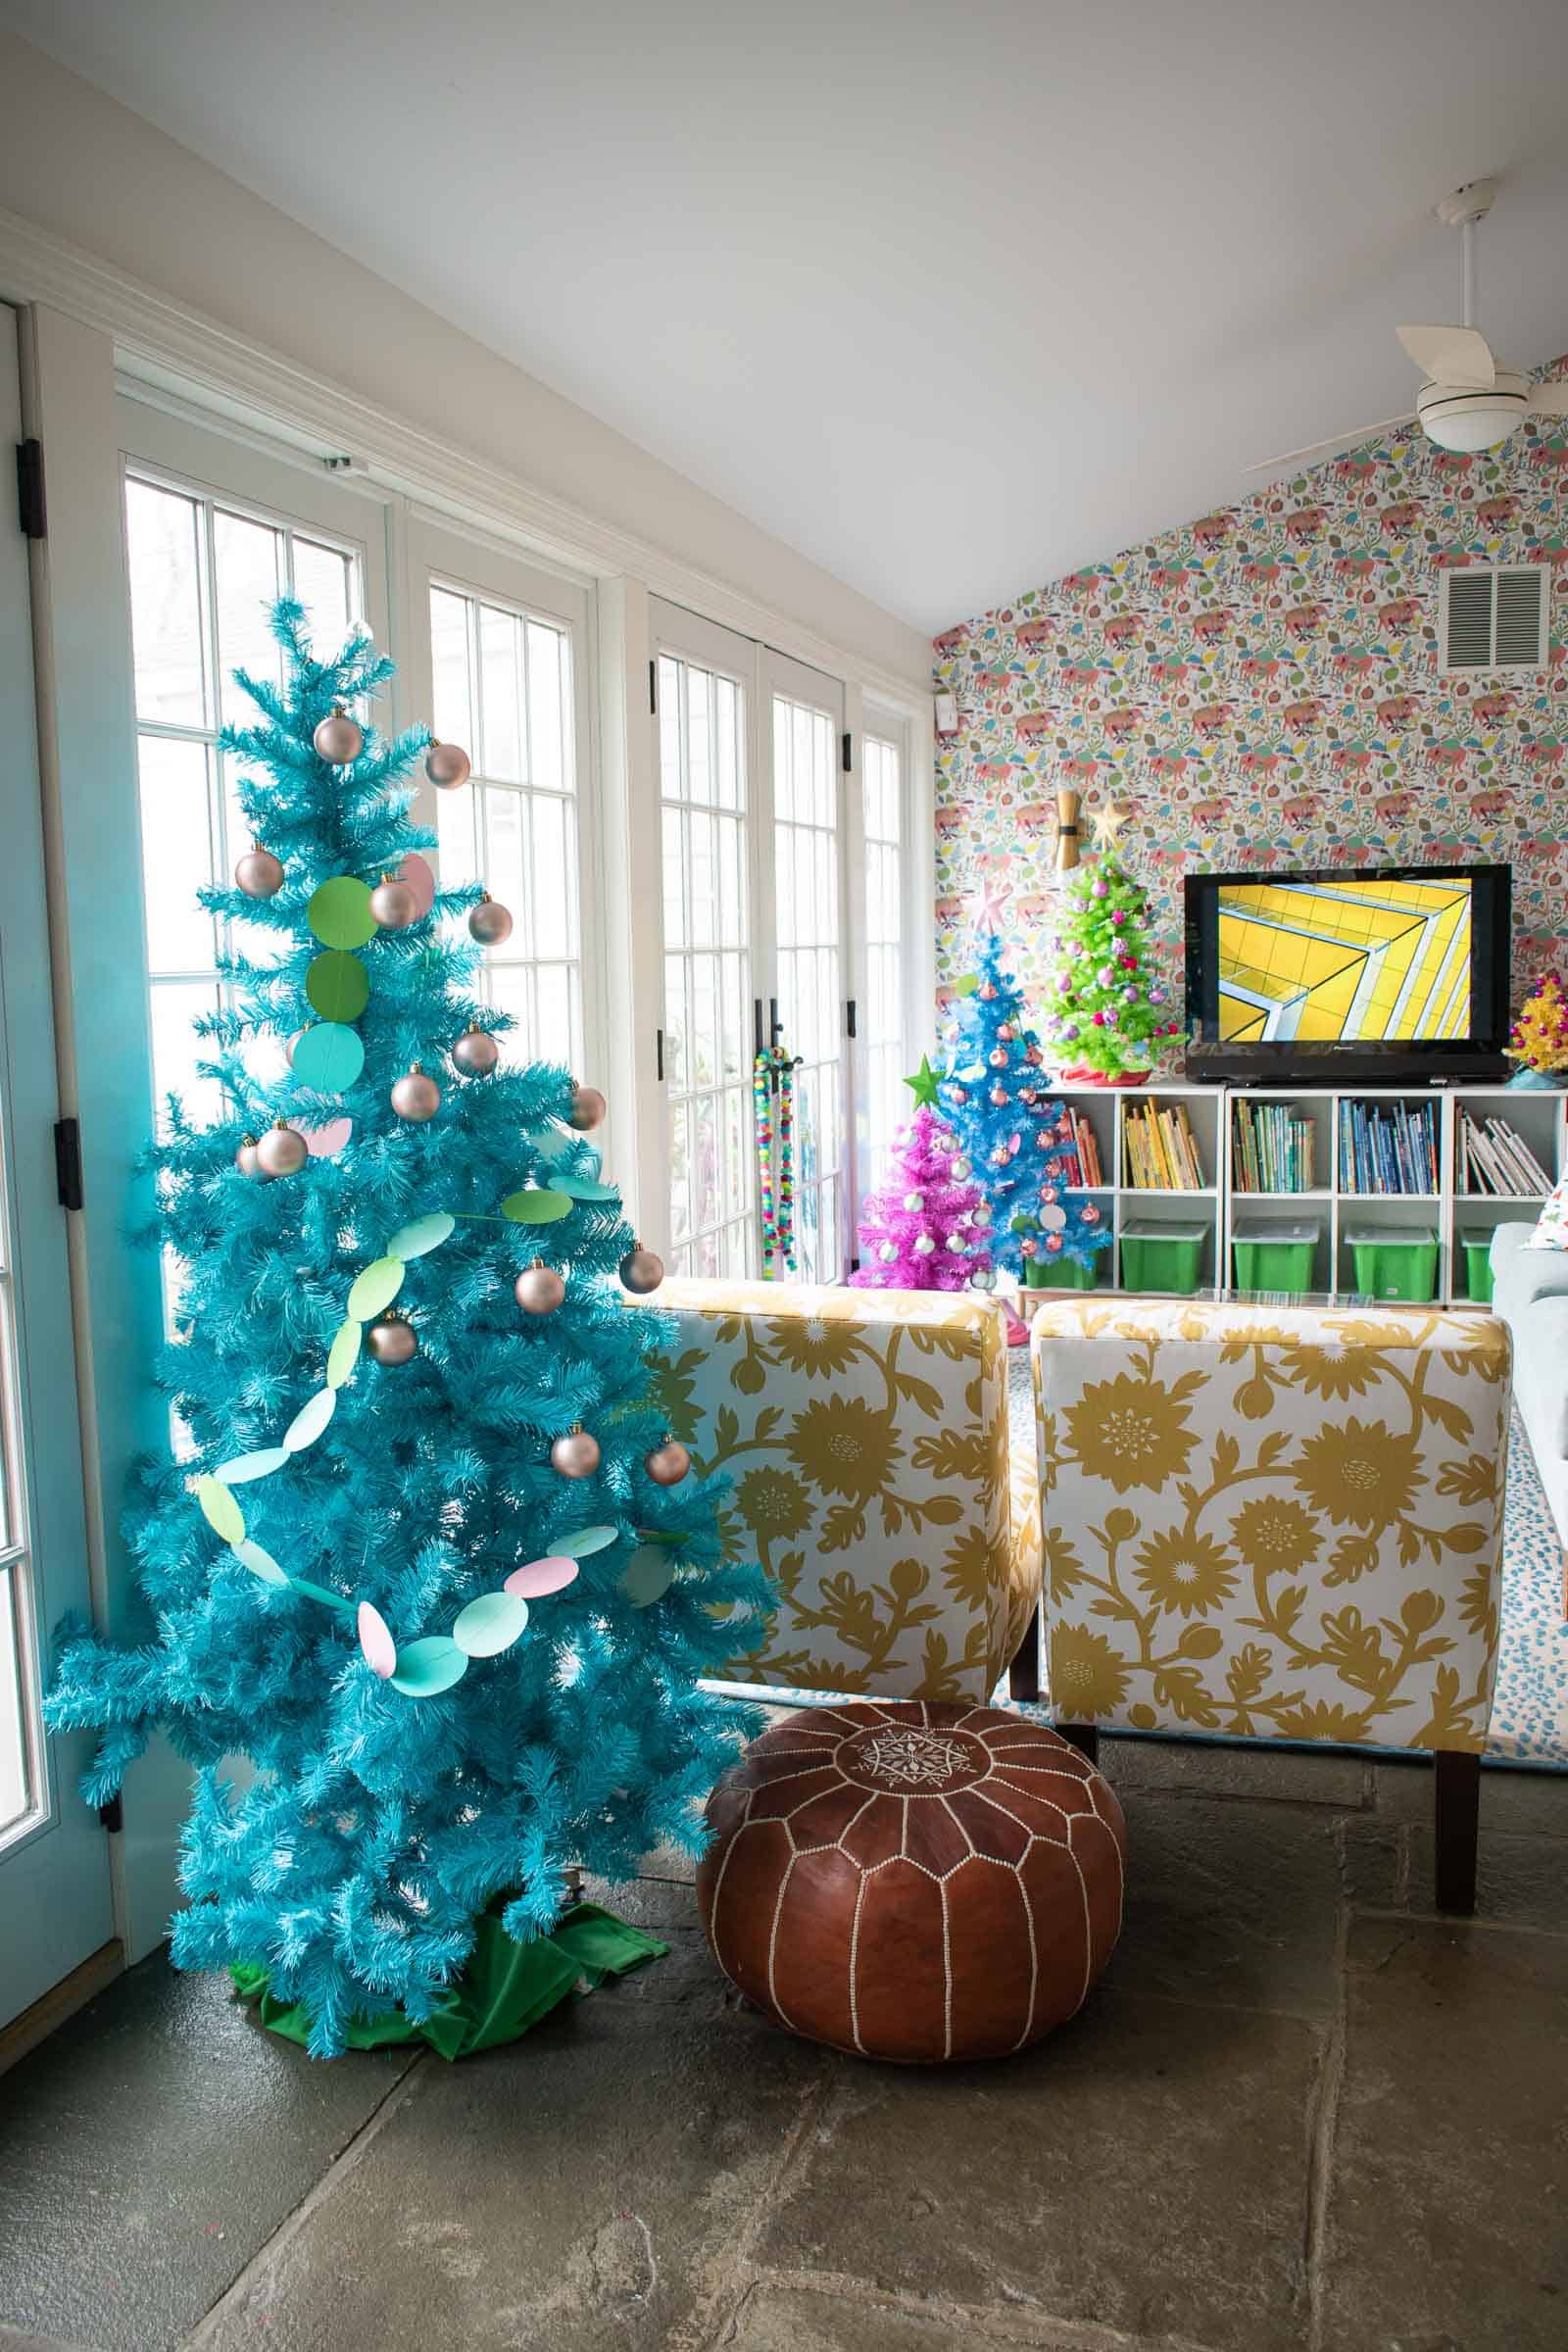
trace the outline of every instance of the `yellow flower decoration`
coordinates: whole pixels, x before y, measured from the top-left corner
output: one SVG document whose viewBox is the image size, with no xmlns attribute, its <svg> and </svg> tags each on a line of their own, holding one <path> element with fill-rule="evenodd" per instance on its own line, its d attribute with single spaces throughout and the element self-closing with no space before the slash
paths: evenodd
<svg viewBox="0 0 1568 2352">
<path fill-rule="evenodd" d="M 1343 1425 L 1328 1424 L 1304 1440 L 1291 1474 L 1313 1507 L 1337 1525 L 1378 1528 L 1404 1516 L 1411 1507 L 1421 1467 L 1413 1439 L 1391 1431 L 1382 1421 L 1364 1424 L 1352 1416 Z"/>
<path fill-rule="evenodd" d="M 1107 1638 L 1083 1626 L 1059 1624 L 1052 1628 L 1050 1649 L 1050 1690 L 1060 1720 L 1076 1722 L 1113 1713 L 1124 1698 L 1128 1683 L 1128 1670 Z"/>
<path fill-rule="evenodd" d="M 1289 1383 L 1318 1396 L 1338 1402 L 1362 1395 L 1379 1380 L 1382 1368 L 1376 1353 L 1368 1348 L 1331 1342 L 1318 1344 L 1298 1342 L 1288 1347 L 1285 1359 Z"/>
<path fill-rule="evenodd" d="M 740 1481 L 736 1490 L 736 1506 L 742 1518 L 760 1540 L 787 1540 L 804 1532 L 811 1520 L 811 1506 L 798 1480 L 784 1471 L 764 1468 L 749 1471 Z"/>
<path fill-rule="evenodd" d="M 1278 1736 L 1305 1740 L 1321 1740 L 1354 1743 L 1365 1739 L 1368 1710 L 1352 1710 L 1339 1703 L 1321 1700 L 1304 1701 L 1282 1706 L 1274 1712 Z"/>
<path fill-rule="evenodd" d="M 1108 1381 L 1088 1384 L 1079 1399 L 1067 1407 L 1063 1415 L 1080 1465 L 1090 1475 L 1107 1480 L 1119 1494 L 1137 1487 L 1153 1492 L 1184 1471 L 1196 1437 L 1187 1425 L 1188 1405 L 1173 1390 L 1155 1379 L 1137 1380 L 1124 1373 Z"/>
<path fill-rule="evenodd" d="M 1296 1573 L 1316 1557 L 1321 1544 L 1318 1523 L 1300 1503 L 1290 1497 L 1267 1495 L 1247 1500 L 1232 1521 L 1232 1538 L 1246 1564 L 1256 1573 Z"/>
<path fill-rule="evenodd" d="M 769 1345 L 785 1366 L 809 1378 L 843 1373 L 861 1350 L 862 1344 L 853 1324 L 831 1321 L 820 1315 L 769 1318 L 766 1327 Z"/>
<path fill-rule="evenodd" d="M 878 1413 L 861 1399 L 836 1396 L 813 1402 L 795 1417 L 785 1449 L 809 1486 L 821 1494 L 837 1495 L 861 1505 L 889 1487 L 904 1450 L 890 1414 Z"/>
<path fill-rule="evenodd" d="M 1162 1609 L 1188 1616 L 1224 1606 L 1236 1588 L 1235 1562 L 1222 1544 L 1195 1530 L 1177 1528 L 1158 1531 L 1148 1539 L 1137 1553 L 1135 1570 L 1138 1583 Z"/>
</svg>

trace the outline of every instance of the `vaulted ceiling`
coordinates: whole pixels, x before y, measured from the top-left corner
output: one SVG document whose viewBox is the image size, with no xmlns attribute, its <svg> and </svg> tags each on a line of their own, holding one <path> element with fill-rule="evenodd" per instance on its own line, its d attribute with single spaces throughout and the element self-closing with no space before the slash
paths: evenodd
<svg viewBox="0 0 1568 2352">
<path fill-rule="evenodd" d="M 1416 387 L 1393 324 L 1457 316 L 1457 243 L 1430 209 L 1453 185 L 1500 172 L 1504 186 L 1481 235 L 1480 322 L 1501 355 L 1528 368 L 1568 349 L 1568 44 L 1560 0 L 0 0 L 4 22 L 242 182 L 904 617 L 933 629 L 1244 493 L 1248 461 L 1406 408 Z"/>
</svg>

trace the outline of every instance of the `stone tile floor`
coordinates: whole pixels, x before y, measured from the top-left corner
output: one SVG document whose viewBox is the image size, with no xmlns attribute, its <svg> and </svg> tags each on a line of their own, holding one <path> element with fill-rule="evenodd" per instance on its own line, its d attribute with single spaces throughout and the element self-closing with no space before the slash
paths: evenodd
<svg viewBox="0 0 1568 2352">
<path fill-rule="evenodd" d="M 1563 2352 L 1568 2345 L 1568 1776 L 1485 1773 L 1480 1911 L 1468 1924 L 1430 1911 L 1429 1768 L 1324 1756 L 1106 1740 L 1102 1758 L 1130 1819 L 1129 1902 L 1121 1948 L 1081 2018 L 1031 2053 L 1003 2065 L 913 2073 L 853 2062 L 788 2038 L 739 2002 L 710 1967 L 680 1862 L 658 1856 L 618 1907 L 668 1936 L 670 1958 L 551 2019 L 521 2045 L 449 2069 L 432 2056 L 356 2056 L 323 2068 L 261 2032 L 216 1981 L 177 1979 L 159 1958 L 130 1973 L 0 2083 L 0 2347 L 105 2352 L 379 2352 L 533 2347 L 548 2352 Z"/>
</svg>

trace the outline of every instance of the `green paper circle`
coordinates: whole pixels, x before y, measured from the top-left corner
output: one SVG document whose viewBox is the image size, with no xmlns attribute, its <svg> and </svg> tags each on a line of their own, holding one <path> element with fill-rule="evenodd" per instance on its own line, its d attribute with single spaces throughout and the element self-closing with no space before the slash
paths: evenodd
<svg viewBox="0 0 1568 2352">
<path fill-rule="evenodd" d="M 239 1505 L 228 1488 L 213 1475 L 197 1476 L 194 1487 L 195 1497 L 210 1526 L 226 1543 L 232 1545 L 245 1539 L 245 1522 Z"/>
<path fill-rule="evenodd" d="M 440 1246 L 455 1231 L 456 1219 L 447 1211 L 433 1211 L 416 1218 L 399 1228 L 390 1238 L 387 1245 L 387 1255 L 407 1261 L 422 1256 Z"/>
<path fill-rule="evenodd" d="M 412 1697 L 434 1695 L 454 1686 L 467 1670 L 468 1657 L 453 1638 L 442 1636 L 420 1638 L 398 1651 L 397 1670 L 390 1679 L 391 1687 Z"/>
<path fill-rule="evenodd" d="M 501 1591 L 480 1594 L 462 1610 L 453 1628 L 453 1640 L 468 1657 L 489 1657 L 510 1648 L 520 1637 L 528 1623 L 529 1611 L 526 1599 Z"/>
<path fill-rule="evenodd" d="M 230 1546 L 235 1559 L 265 1583 L 275 1587 L 286 1588 L 291 1583 L 286 1573 L 271 1556 L 259 1544 L 246 1540 Z"/>
<path fill-rule="evenodd" d="M 974 994 L 979 985 L 978 976 L 974 974 L 965 974 L 958 979 L 955 986 L 955 994 L 966 998 Z"/>
<path fill-rule="evenodd" d="M 340 1327 L 330 1346 L 326 1366 L 325 1385 L 334 1392 L 345 1385 L 356 1367 L 361 1348 L 363 1328 L 359 1321 L 351 1318 Z"/>
<path fill-rule="evenodd" d="M 501 1213 L 507 1220 L 520 1224 L 537 1225 L 558 1221 L 570 1213 L 573 1203 L 564 1192 L 545 1188 L 528 1188 L 510 1195 L 501 1202 Z"/>
<path fill-rule="evenodd" d="M 311 1396 L 291 1422 L 282 1439 L 282 1447 L 291 1454 L 307 1448 L 320 1437 L 331 1420 L 337 1402 L 337 1392 L 330 1388 L 323 1388 Z"/>
<path fill-rule="evenodd" d="M 371 910 L 369 886 L 356 877 L 344 875 L 324 881 L 312 896 L 307 906 L 307 919 L 312 933 L 324 947 L 349 951 L 364 946 L 376 936 L 378 926 Z"/>
<path fill-rule="evenodd" d="M 645 1607 L 662 1597 L 675 1580 L 676 1563 L 671 1553 L 660 1546 L 645 1544 L 635 1552 L 620 1580 L 621 1589 L 636 1607 Z"/>
<path fill-rule="evenodd" d="M 268 1476 L 285 1464 L 289 1457 L 283 1447 L 273 1447 L 250 1452 L 230 1460 L 220 1466 L 215 1476 L 228 1486 L 242 1484 Z"/>
<path fill-rule="evenodd" d="M 302 1085 L 322 1094 L 339 1094 L 355 1083 L 364 1069 L 365 1048 L 356 1031 L 336 1022 L 320 1021 L 307 1028 L 299 1037 L 292 1054 L 293 1076 Z"/>
<path fill-rule="evenodd" d="M 579 1177 L 562 1175 L 556 1177 L 554 1189 L 576 1201 L 601 1202 L 617 1200 L 619 1197 L 616 1188 L 611 1185 Z"/>
<path fill-rule="evenodd" d="M 362 1271 L 351 1287 L 347 1301 L 347 1314 L 359 1322 L 370 1321 L 392 1303 L 401 1289 L 406 1269 L 402 1258 L 384 1254 Z"/>
<path fill-rule="evenodd" d="M 355 1615 L 355 1604 L 338 1592 L 299 1577 L 290 1576 L 286 1579 L 292 1589 L 303 1595 L 342 1613 Z"/>
<path fill-rule="evenodd" d="M 548 1550 L 557 1555 L 580 1559 L 613 1544 L 618 1540 L 619 1530 L 612 1525 L 593 1525 L 573 1535 L 551 1540 Z"/>
<path fill-rule="evenodd" d="M 308 968 L 305 984 L 307 1000 L 323 1020 L 330 1022 L 351 1022 L 359 1018 L 369 1001 L 369 981 L 364 965 L 357 956 L 342 950 L 329 949 L 317 956 Z"/>
</svg>

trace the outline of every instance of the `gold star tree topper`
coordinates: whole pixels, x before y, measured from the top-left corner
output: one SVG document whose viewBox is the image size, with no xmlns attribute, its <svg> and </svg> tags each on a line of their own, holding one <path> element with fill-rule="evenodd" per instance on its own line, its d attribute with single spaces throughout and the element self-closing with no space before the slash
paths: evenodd
<svg viewBox="0 0 1568 2352">
<path fill-rule="evenodd" d="M 1108 851 L 1115 850 L 1118 832 L 1130 819 L 1130 811 L 1112 802 L 1093 810 L 1090 817 L 1098 847 Z"/>
</svg>

